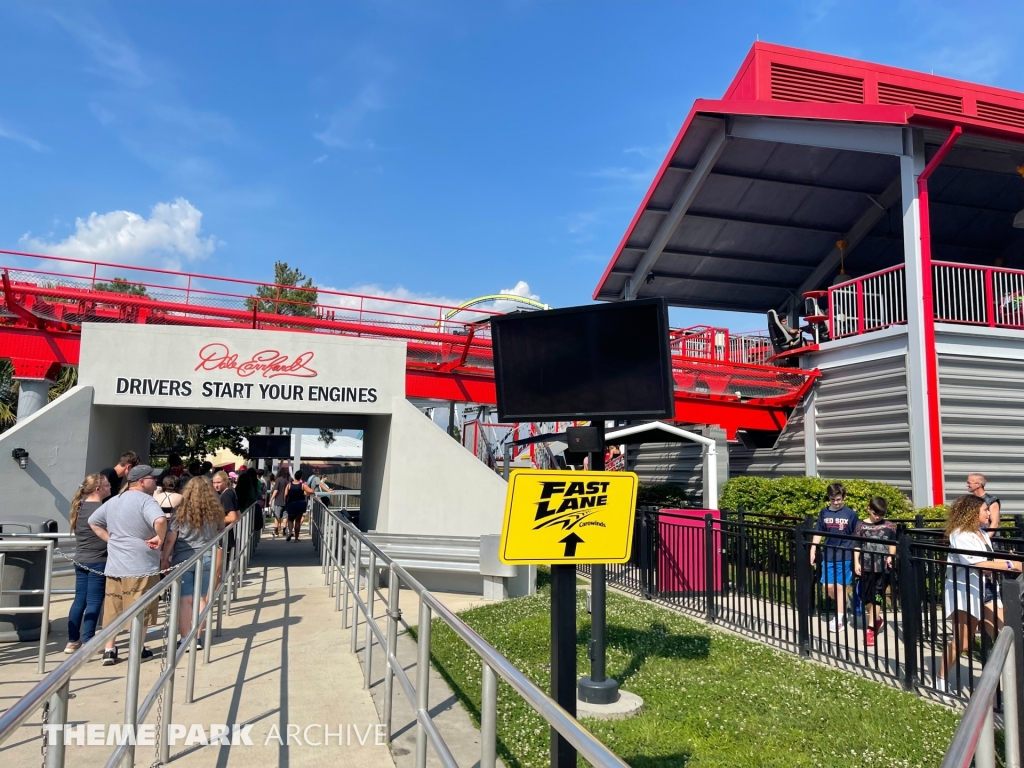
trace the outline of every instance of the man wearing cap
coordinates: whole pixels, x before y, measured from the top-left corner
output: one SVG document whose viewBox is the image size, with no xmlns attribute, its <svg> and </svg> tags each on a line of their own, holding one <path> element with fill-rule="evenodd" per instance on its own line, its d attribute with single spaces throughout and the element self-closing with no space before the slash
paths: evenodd
<svg viewBox="0 0 1024 768">
<path fill-rule="evenodd" d="M 101 539 L 107 542 L 107 560 L 103 626 L 108 627 L 113 623 L 159 581 L 160 551 L 167 528 L 167 521 L 163 511 L 152 497 L 157 485 L 157 472 L 149 465 L 141 464 L 130 469 L 127 475 L 128 489 L 109 500 L 89 517 L 89 525 Z M 102 665 L 107 666 L 115 664 L 119 660 L 114 637 L 105 646 Z M 143 613 L 145 626 L 156 624 L 158 603 L 154 599 Z M 152 657 L 152 652 L 143 646 L 142 658 Z"/>
</svg>

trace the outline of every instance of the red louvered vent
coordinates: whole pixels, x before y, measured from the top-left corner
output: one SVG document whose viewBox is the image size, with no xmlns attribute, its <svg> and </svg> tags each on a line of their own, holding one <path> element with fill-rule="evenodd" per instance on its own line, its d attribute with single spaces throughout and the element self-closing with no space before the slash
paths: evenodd
<svg viewBox="0 0 1024 768">
<path fill-rule="evenodd" d="M 986 102 L 978 101 L 977 106 L 978 117 L 985 120 L 1004 125 L 1008 125 L 1020 128 L 1024 128 L 1024 109 L 1009 106 Z"/>
<path fill-rule="evenodd" d="M 772 98 L 776 100 L 796 102 L 856 103 L 864 103 L 864 83 L 862 78 L 852 77 L 800 68 L 772 62 L 771 67 L 771 86 Z"/>
<path fill-rule="evenodd" d="M 959 114 L 963 113 L 962 99 L 957 96 L 943 94 L 896 85 L 878 82 L 878 100 L 880 104 L 903 105 L 907 104 L 927 110 L 946 113 Z"/>
</svg>

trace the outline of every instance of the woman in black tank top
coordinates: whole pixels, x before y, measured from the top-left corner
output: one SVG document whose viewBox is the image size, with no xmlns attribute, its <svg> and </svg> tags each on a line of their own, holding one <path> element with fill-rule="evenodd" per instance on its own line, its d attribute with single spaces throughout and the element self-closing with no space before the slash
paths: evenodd
<svg viewBox="0 0 1024 768">
<path fill-rule="evenodd" d="M 307 507 L 306 497 L 315 493 L 303 480 L 303 474 L 301 470 L 295 473 L 295 480 L 286 486 L 285 501 L 285 507 L 288 518 L 286 530 L 286 542 L 293 540 L 298 541 L 303 517 Z"/>
</svg>

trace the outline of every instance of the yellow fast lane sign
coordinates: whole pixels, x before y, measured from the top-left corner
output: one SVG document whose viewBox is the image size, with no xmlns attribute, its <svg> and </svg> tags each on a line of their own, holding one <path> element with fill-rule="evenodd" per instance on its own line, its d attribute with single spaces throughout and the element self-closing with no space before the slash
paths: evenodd
<svg viewBox="0 0 1024 768">
<path fill-rule="evenodd" d="M 630 558 L 638 481 L 636 474 L 628 472 L 580 472 L 537 470 L 514 470 L 508 487 L 499 556 L 504 564 L 594 564 L 627 562 Z"/>
</svg>

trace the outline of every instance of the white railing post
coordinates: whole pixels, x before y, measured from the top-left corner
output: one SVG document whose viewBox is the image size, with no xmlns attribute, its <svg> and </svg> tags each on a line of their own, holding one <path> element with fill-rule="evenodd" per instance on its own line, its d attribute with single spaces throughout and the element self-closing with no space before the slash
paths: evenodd
<svg viewBox="0 0 1024 768">
<path fill-rule="evenodd" d="M 398 625 L 400 614 L 400 580 L 393 566 L 388 569 L 388 599 L 387 644 L 384 650 L 385 658 L 388 662 L 385 667 L 384 692 L 384 722 L 386 739 L 390 744 L 391 740 L 394 685 L 394 678 L 395 674 L 390 662 L 390 657 L 397 654 Z"/>
<path fill-rule="evenodd" d="M 376 562 L 376 553 L 371 549 L 368 554 L 367 585 L 367 619 L 364 636 L 364 688 L 369 689 L 371 684 L 372 650 L 375 600 Z"/>
<path fill-rule="evenodd" d="M 416 706 L 418 711 L 429 713 L 429 681 L 430 659 L 431 625 L 431 610 L 421 594 L 419 608 L 419 624 L 417 628 L 417 678 L 416 687 L 417 701 Z M 417 719 L 416 751 L 415 762 L 416 768 L 426 768 L 427 734 L 424 724 Z"/>
<path fill-rule="evenodd" d="M 41 615 L 38 666 L 38 674 L 45 674 L 46 647 L 48 642 L 49 622 L 53 562 L 54 540 L 48 540 L 46 548 L 43 603 Z"/>
<path fill-rule="evenodd" d="M 493 669 L 484 661 L 482 665 L 482 685 L 480 718 L 481 716 L 481 751 L 480 768 L 496 768 L 496 720 L 497 698 L 497 678 Z"/>
<path fill-rule="evenodd" d="M 360 576 L 362 545 L 361 540 L 357 538 L 355 547 L 353 589 L 353 604 L 351 630 L 351 638 L 350 649 L 352 653 L 356 653 L 358 642 L 359 610 Z"/>
<path fill-rule="evenodd" d="M 1001 674 L 1001 684 L 1003 695 L 1003 709 L 1005 761 L 1005 768 L 1021 768 L 1020 741 L 1017 680 L 1016 647 L 1011 647 Z"/>
</svg>

